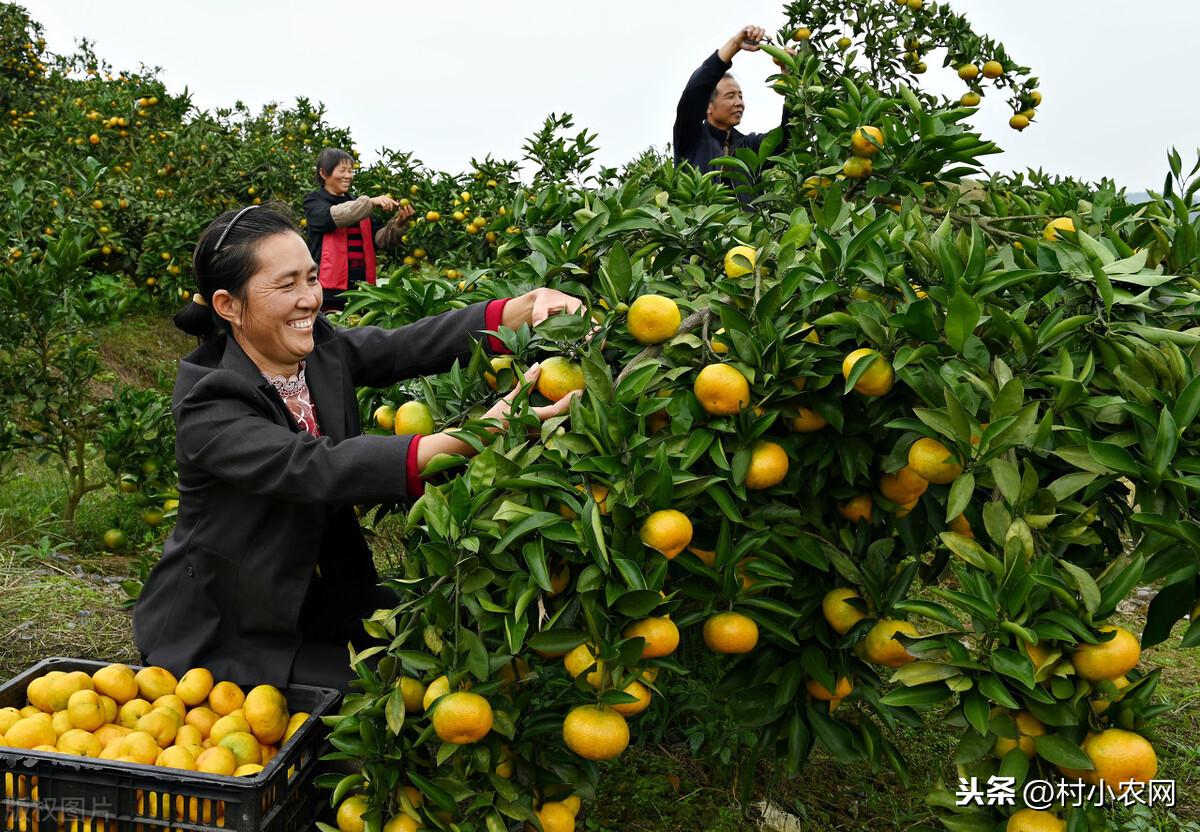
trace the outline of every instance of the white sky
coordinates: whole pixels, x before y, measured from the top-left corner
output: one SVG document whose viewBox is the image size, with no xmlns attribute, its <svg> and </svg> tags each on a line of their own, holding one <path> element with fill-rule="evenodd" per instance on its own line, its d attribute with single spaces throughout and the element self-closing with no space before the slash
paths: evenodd
<svg viewBox="0 0 1200 832">
<path fill-rule="evenodd" d="M 412 151 L 429 166 L 454 172 L 465 170 L 472 156 L 520 159 L 522 142 L 550 112 L 573 112 L 576 126 L 599 133 L 599 162 L 619 166 L 653 143 L 661 149 L 670 139 L 675 103 L 691 70 L 744 23 L 757 23 L 774 32 L 783 22 L 781 0 L 660 2 L 543 0 L 430 2 L 361 0 L 355 3 L 261 0 L 102 0 L 22 0 L 44 27 L 50 50 L 66 53 L 84 36 L 117 69 L 161 65 L 165 84 L 175 93 L 187 86 L 200 108 L 213 109 L 241 99 L 255 110 L 271 100 L 289 103 L 301 95 L 325 102 L 332 123 L 349 126 L 367 160 L 382 146 Z M 1200 3 L 1183 0 L 950 0 L 979 30 L 1005 43 L 1012 57 L 1038 74 L 1045 99 L 1036 124 L 1020 135 L 1007 128 L 1008 110 L 998 95 L 984 102 L 975 124 L 1007 150 L 989 161 L 992 170 L 1022 170 L 1029 166 L 1094 181 L 1106 175 L 1132 190 L 1161 189 L 1169 147 L 1178 146 L 1189 169 L 1200 141 L 1200 110 L 1188 92 L 1194 79 L 1195 37 L 1200 28 Z M 776 126 L 782 100 L 762 83 L 773 68 L 766 54 L 743 54 L 733 62 L 748 102 L 743 128 L 756 132 Z M 963 84 L 931 59 L 926 84 L 958 95 Z"/>
</svg>

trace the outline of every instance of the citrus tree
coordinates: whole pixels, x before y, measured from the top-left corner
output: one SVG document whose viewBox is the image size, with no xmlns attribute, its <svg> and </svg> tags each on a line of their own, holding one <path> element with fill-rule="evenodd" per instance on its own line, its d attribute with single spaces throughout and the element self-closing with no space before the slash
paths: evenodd
<svg viewBox="0 0 1200 832">
<path fill-rule="evenodd" d="M 519 232 L 477 269 L 492 286 L 398 273 L 389 287 L 363 291 L 357 310 L 391 324 L 476 299 L 549 284 L 587 299 L 586 316 L 550 320 L 533 332 L 501 333 L 514 356 L 475 359 L 444 377 L 384 393 L 386 400 L 425 399 L 441 425 L 460 426 L 478 455 L 434 460 L 428 489 L 407 514 L 406 575 L 391 581 L 401 601 L 365 624 L 381 644 L 355 656 L 361 688 L 330 723 L 337 755 L 360 762 L 361 774 L 330 779 L 335 803 L 359 793 L 346 813 L 374 828 L 507 829 L 517 822 L 569 830 L 601 775 L 641 728 L 684 736 L 696 713 L 671 713 L 674 692 L 703 685 L 753 764 L 769 759 L 777 776 L 797 773 L 816 743 L 840 760 L 907 772 L 891 734 L 899 725 L 957 732 L 960 776 L 1039 778 L 1148 782 L 1158 769 L 1148 721 L 1168 707 L 1154 698 L 1158 672 L 1139 666 L 1140 646 L 1160 642 L 1197 601 L 1193 500 L 1197 411 L 1194 188 L 1174 157 L 1166 195 L 1134 207 L 1108 182 L 1096 187 L 1042 175 L 983 177 L 981 158 L 998 149 L 968 125 L 976 100 L 949 101 L 920 91 L 921 52 L 941 46 L 971 94 L 1008 89 L 1017 116 L 1041 99 L 1025 69 L 941 4 L 827 3 L 788 4 L 790 50 L 766 46 L 783 70 L 775 81 L 795 117 L 787 153 L 770 137 L 758 153 L 743 149 L 708 176 L 644 158 L 620 176 L 564 179 L 514 193 L 508 209 Z M 946 829 L 1105 829 L 1104 809 L 959 806 L 949 790 L 929 795 Z M 536 360 L 543 375 L 518 403 L 584 389 L 570 414 L 543 424 L 522 415 L 495 440 L 471 416 Z M 1108 621 L 1136 584 L 1163 579 L 1141 639 Z M 944 715 L 935 729 L 923 721 L 933 707 Z"/>
</svg>

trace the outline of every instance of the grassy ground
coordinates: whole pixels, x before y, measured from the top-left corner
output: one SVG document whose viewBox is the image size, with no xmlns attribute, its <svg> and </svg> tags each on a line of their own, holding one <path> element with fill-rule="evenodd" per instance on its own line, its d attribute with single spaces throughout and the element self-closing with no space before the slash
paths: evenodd
<svg viewBox="0 0 1200 832">
<path fill-rule="evenodd" d="M 0 683 L 42 658 L 59 655 L 125 662 L 136 660 L 122 580 L 138 575 L 139 559 L 153 558 L 167 529 L 147 529 L 131 501 L 110 488 L 86 496 L 79 513 L 80 540 L 67 540 L 57 516 L 63 481 L 57 471 L 26 456 L 0 479 Z M 764 766 L 759 769 L 752 805 L 744 808 L 737 796 L 738 767 L 697 760 L 684 748 L 647 745 L 630 749 L 617 763 L 607 764 L 597 801 L 590 802 L 580 828 L 596 832 L 734 832 L 752 827 L 743 810 L 757 818 L 762 801 L 795 819 L 794 830 L 807 831 L 941 829 L 924 803 L 924 795 L 939 779 L 954 784 L 952 737 L 936 729 L 940 713 L 929 713 L 930 730 L 900 732 L 892 737 L 908 761 L 911 784 L 905 787 L 893 773 L 840 764 L 817 749 L 800 777 L 774 782 Z M 1178 780 L 1175 811 L 1123 812 L 1124 830 L 1200 832 L 1200 659 L 1200 651 L 1175 649 L 1183 628 L 1181 623 L 1166 644 L 1144 651 L 1145 665 L 1163 667 L 1159 696 L 1172 710 L 1151 725 L 1160 757 L 1159 777 Z M 99 384 L 118 379 L 127 384 L 169 386 L 175 362 L 191 345 L 164 321 L 135 317 L 105 332 L 102 351 L 112 370 Z M 382 571 L 397 567 L 400 520 L 393 516 L 379 523 L 372 538 Z M 108 554 L 98 542 L 105 528 L 126 529 L 132 545 L 121 555 Z M 1119 622 L 1139 633 L 1145 614 L 1145 597 L 1131 600 L 1122 610 Z"/>
</svg>

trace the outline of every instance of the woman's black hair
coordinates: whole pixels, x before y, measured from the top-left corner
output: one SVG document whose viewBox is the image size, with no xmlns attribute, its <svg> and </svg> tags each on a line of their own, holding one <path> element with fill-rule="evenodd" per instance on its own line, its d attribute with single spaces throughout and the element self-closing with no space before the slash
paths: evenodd
<svg viewBox="0 0 1200 832">
<path fill-rule="evenodd" d="M 331 173 L 343 162 L 347 162 L 354 166 L 354 158 L 349 152 L 336 148 L 324 148 L 318 155 L 316 163 L 315 182 L 318 187 L 322 187 L 326 183 L 322 172 Z"/>
<path fill-rule="evenodd" d="M 258 270 L 257 249 L 262 240 L 273 235 L 287 232 L 300 233 L 288 208 L 281 203 L 272 203 L 227 211 L 207 226 L 201 234 L 193 254 L 192 267 L 198 290 L 198 297 L 177 313 L 174 319 L 176 326 L 185 332 L 206 341 L 227 330 L 227 323 L 216 314 L 212 307 L 213 294 L 222 289 L 244 301 L 248 279 Z"/>
</svg>

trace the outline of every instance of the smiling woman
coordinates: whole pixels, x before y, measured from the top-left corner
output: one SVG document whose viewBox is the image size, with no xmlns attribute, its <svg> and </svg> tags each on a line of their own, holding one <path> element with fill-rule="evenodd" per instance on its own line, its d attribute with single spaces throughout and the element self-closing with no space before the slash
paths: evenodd
<svg viewBox="0 0 1200 832">
<path fill-rule="evenodd" d="M 316 189 L 305 196 L 304 205 L 309 252 L 319 267 L 320 282 L 325 291 L 325 310 L 343 309 L 342 292 L 360 282 L 376 283 L 376 250 L 395 247 L 402 239 L 404 230 L 413 212 L 411 206 L 402 206 L 389 195 L 351 197 L 350 190 L 354 175 L 354 159 L 348 152 L 335 148 L 325 148 L 318 154 L 315 173 Z M 397 212 L 391 221 L 384 223 L 374 218 L 375 209 Z"/>
<path fill-rule="evenodd" d="M 351 678 L 345 643 L 363 644 L 362 618 L 397 599 L 381 587 L 353 509 L 354 505 L 412 500 L 423 492 L 420 471 L 436 453 L 473 454 L 473 448 L 447 432 L 418 437 L 362 435 L 354 388 L 388 386 L 411 376 L 441 372 L 470 357 L 473 340 L 481 339 L 492 353 L 503 346 L 484 331 L 537 323 L 558 312 L 579 310 L 580 300 L 550 289 L 478 304 L 391 330 L 374 327 L 336 328 L 319 312 L 323 298 L 316 265 L 286 210 L 267 205 L 226 212 L 204 230 L 192 259 L 199 292 L 175 323 L 204 342 L 180 362 L 173 398 L 180 499 L 176 525 L 141 594 L 134 618 L 135 638 L 145 661 L 181 673 L 189 667 L 205 666 L 222 679 L 283 685 L 298 683 L 344 688 Z M 484 415 L 504 422 L 518 390 L 514 390 Z M 542 420 L 566 411 L 571 399 L 532 409 Z M 539 376 L 536 365 L 525 377 L 530 384 Z"/>
</svg>

